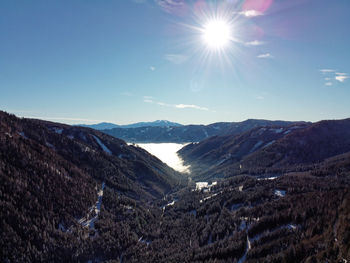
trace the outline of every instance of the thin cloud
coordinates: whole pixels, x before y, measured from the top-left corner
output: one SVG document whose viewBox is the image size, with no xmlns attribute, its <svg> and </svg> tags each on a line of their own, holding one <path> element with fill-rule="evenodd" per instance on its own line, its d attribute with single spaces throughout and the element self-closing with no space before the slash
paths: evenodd
<svg viewBox="0 0 350 263">
<path fill-rule="evenodd" d="M 257 10 L 243 10 L 245 11 L 238 12 L 238 14 L 249 18 L 256 17 L 264 15 L 263 13 Z"/>
<path fill-rule="evenodd" d="M 185 1 L 186 0 L 155 0 L 158 5 L 166 12 L 171 14 L 180 15 L 184 15 L 187 11 L 188 7 Z"/>
<path fill-rule="evenodd" d="M 181 64 L 185 63 L 188 59 L 188 57 L 184 55 L 180 54 L 168 54 L 164 55 L 164 58 L 174 64 Z"/>
<path fill-rule="evenodd" d="M 342 83 L 349 78 L 350 78 L 349 73 L 339 72 L 333 69 L 325 68 L 327 69 L 320 69 L 319 71 L 323 74 L 327 74 L 327 77 L 324 78 L 325 82 L 326 81 L 325 85 L 327 86 L 331 86 L 334 84 L 330 81 L 334 79 L 335 80 Z"/>
<path fill-rule="evenodd" d="M 143 96 L 143 101 L 146 103 L 154 103 L 153 98 L 152 96 Z"/>
<path fill-rule="evenodd" d="M 336 72 L 335 74 L 335 76 L 336 74 L 335 79 L 340 82 L 344 82 L 345 80 L 349 78 L 349 74 L 347 73 Z"/>
<path fill-rule="evenodd" d="M 145 3 L 147 0 L 132 0 L 132 2 L 139 4 Z"/>
<path fill-rule="evenodd" d="M 201 110 L 208 111 L 209 109 L 205 107 L 201 107 L 197 105 L 192 105 L 182 104 L 178 104 L 174 106 L 177 108 L 184 109 L 189 108 Z"/>
<path fill-rule="evenodd" d="M 339 75 L 335 77 L 335 81 L 336 80 L 343 83 L 345 80 L 349 78 L 349 76 L 345 75 Z"/>
<path fill-rule="evenodd" d="M 154 104 L 165 107 L 169 107 L 179 109 L 193 109 L 205 111 L 210 111 L 208 108 L 199 106 L 198 105 L 188 104 L 169 104 L 162 102 L 153 100 L 152 97 L 148 96 L 144 96 L 143 100 L 145 103 L 149 103 Z M 214 112 L 216 111 L 211 111 Z"/>
<path fill-rule="evenodd" d="M 143 101 L 146 103 L 154 103 L 153 98 L 152 96 L 143 96 Z"/>
<path fill-rule="evenodd" d="M 156 69 L 154 66 L 150 66 L 150 70 L 153 71 L 157 70 Z"/>
<path fill-rule="evenodd" d="M 261 54 L 256 57 L 259 58 L 264 59 L 271 58 L 272 58 L 272 55 L 269 53 L 264 53 L 266 54 Z"/>
<path fill-rule="evenodd" d="M 127 92 L 121 92 L 120 95 L 130 97 L 134 96 L 133 95 L 132 93 L 125 91 Z"/>
<path fill-rule="evenodd" d="M 328 73 L 332 73 L 336 71 L 333 69 L 320 69 L 319 71 L 324 74 Z"/>
<path fill-rule="evenodd" d="M 257 96 L 256 99 L 259 100 L 264 100 L 264 97 L 262 96 Z"/>
<path fill-rule="evenodd" d="M 248 46 L 260 46 L 265 44 L 266 43 L 261 41 L 255 40 L 254 41 L 246 42 L 245 45 Z"/>
</svg>

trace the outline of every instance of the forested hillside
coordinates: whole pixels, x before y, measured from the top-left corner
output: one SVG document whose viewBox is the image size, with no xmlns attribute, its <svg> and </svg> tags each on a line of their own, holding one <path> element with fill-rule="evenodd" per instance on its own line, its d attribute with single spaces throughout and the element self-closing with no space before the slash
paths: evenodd
<svg viewBox="0 0 350 263">
<path fill-rule="evenodd" d="M 344 119 L 346 120 L 324 121 L 312 124 L 298 124 L 285 127 L 281 126 L 267 127 L 259 127 L 238 135 L 214 136 L 198 143 L 193 143 L 188 145 L 179 151 L 179 153 L 186 163 L 190 164 L 198 179 L 219 177 L 218 178 L 241 174 L 280 174 L 293 171 L 304 171 L 312 169 L 315 165 L 320 163 L 333 156 L 350 152 L 350 119 Z"/>
<path fill-rule="evenodd" d="M 146 202 L 159 198 L 179 187 L 182 181 L 186 181 L 182 176 L 142 149 L 134 146 L 129 146 L 123 141 L 88 128 L 81 128 L 37 120 L 21 119 L 0 111 L 0 158 L 1 194 L 1 237 L 2 259 L 29 261 L 57 259 L 66 256 L 73 257 L 75 248 L 80 246 L 79 240 L 85 232 L 83 227 L 79 227 L 79 220 L 87 216 L 94 217 L 93 213 L 89 212 L 98 198 L 98 193 L 103 185 L 130 200 Z M 70 235 L 61 234 L 69 231 Z"/>
<path fill-rule="evenodd" d="M 213 164 L 226 169 L 226 176 L 217 181 L 198 182 L 194 180 L 206 173 L 193 173 L 189 175 L 192 179 L 176 172 L 140 148 L 128 145 L 123 141 L 94 130 L 31 119 L 23 119 L 1 112 L 0 117 L 0 223 L 0 262 L 241 262 L 345 262 L 350 259 L 350 154 L 347 150 L 348 120 L 333 122 L 322 122 L 314 125 L 256 128 L 233 137 L 214 137 L 202 143 L 190 145 L 187 149 L 188 156 L 194 156 L 207 163 L 205 172 L 214 171 Z M 273 175 L 260 167 L 252 166 L 251 175 L 244 162 L 253 162 L 256 154 L 265 159 L 264 155 L 281 149 L 290 154 L 288 161 L 281 162 L 269 156 L 268 160 L 275 160 L 280 173 Z M 219 163 L 212 157 L 223 158 L 228 154 L 243 163 L 243 167 L 236 170 L 235 166 L 223 166 L 226 162 Z M 319 144 L 312 156 L 300 165 L 299 155 L 303 146 Z M 306 143 L 299 145 L 295 143 L 300 140 Z"/>
</svg>

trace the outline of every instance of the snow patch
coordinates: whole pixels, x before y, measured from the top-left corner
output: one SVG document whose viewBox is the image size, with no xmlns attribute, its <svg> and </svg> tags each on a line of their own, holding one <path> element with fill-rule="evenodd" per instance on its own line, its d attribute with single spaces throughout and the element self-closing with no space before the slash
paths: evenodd
<svg viewBox="0 0 350 263">
<path fill-rule="evenodd" d="M 258 136 L 259 135 L 263 134 L 266 130 L 266 128 L 260 128 L 257 132 Z"/>
<path fill-rule="evenodd" d="M 280 133 L 283 132 L 283 128 L 271 128 L 270 131 L 272 131 L 276 133 Z"/>
<path fill-rule="evenodd" d="M 243 256 L 239 259 L 238 263 L 242 263 L 245 262 L 246 258 L 248 253 L 251 248 L 251 244 L 249 239 L 247 234 L 247 242 L 246 249 Z"/>
<path fill-rule="evenodd" d="M 55 127 L 54 126 L 52 130 L 58 134 L 63 134 L 61 133 L 65 130 L 64 129 Z"/>
<path fill-rule="evenodd" d="M 231 158 L 231 153 L 228 154 L 224 157 L 225 158 L 217 162 L 216 166 L 219 166 L 220 165 Z"/>
<path fill-rule="evenodd" d="M 215 181 L 213 182 L 211 182 L 213 183 L 209 185 L 208 182 L 196 182 L 196 189 L 194 190 L 199 191 L 203 190 L 201 189 L 206 190 L 206 188 L 209 192 L 213 186 L 217 185 L 217 182 Z"/>
<path fill-rule="evenodd" d="M 153 241 L 144 240 L 142 235 L 138 240 L 138 242 L 145 243 L 147 246 L 151 244 L 152 242 Z"/>
<path fill-rule="evenodd" d="M 173 206 L 174 205 L 176 201 L 174 199 L 173 201 L 167 204 L 166 206 Z"/>
<path fill-rule="evenodd" d="M 174 199 L 174 200 L 170 202 L 162 207 L 163 213 L 164 213 L 166 207 L 173 206 L 174 206 L 174 205 L 177 200 L 178 199 Z"/>
<path fill-rule="evenodd" d="M 276 196 L 280 197 L 284 197 L 286 195 L 286 191 L 284 190 L 276 189 L 274 193 Z"/>
<path fill-rule="evenodd" d="M 209 136 L 206 130 L 204 130 L 204 133 L 207 139 Z"/>
<path fill-rule="evenodd" d="M 95 139 L 96 141 L 103 150 L 105 152 L 109 154 L 112 154 L 112 152 L 101 142 L 99 138 L 94 135 L 92 135 Z"/>
<path fill-rule="evenodd" d="M 196 185 L 196 190 L 199 191 L 204 188 L 208 186 L 208 182 L 197 182 Z"/>
<path fill-rule="evenodd" d="M 101 208 L 102 200 L 105 186 L 105 182 L 103 182 L 101 188 L 101 189 L 98 193 L 98 197 L 97 201 L 94 206 L 92 206 L 89 210 L 88 214 L 84 217 L 78 220 L 78 223 L 82 225 L 84 227 L 86 227 L 92 230 L 96 229 L 94 227 L 95 220 L 96 221 L 97 221 Z"/>
<path fill-rule="evenodd" d="M 218 193 L 215 193 L 200 200 L 200 204 L 201 203 L 212 198 L 216 196 L 220 193 L 221 195 L 222 192 L 222 191 Z"/>
<path fill-rule="evenodd" d="M 283 229 L 287 229 L 293 231 L 297 230 L 298 226 L 291 223 L 277 227 L 274 228 L 263 232 L 255 235 L 254 237 L 249 238 L 250 240 L 250 242 L 258 241 L 260 238 L 264 236 L 268 233 L 272 233 L 279 230 Z"/>
<path fill-rule="evenodd" d="M 271 145 L 276 141 L 274 140 L 266 144 L 263 148 L 267 147 Z"/>
<path fill-rule="evenodd" d="M 249 153 L 251 153 L 258 149 L 263 143 L 263 141 L 258 141 L 253 147 L 250 151 Z"/>
<path fill-rule="evenodd" d="M 263 180 L 275 180 L 275 179 L 279 177 L 277 176 L 272 176 L 270 177 L 265 177 L 257 178 L 258 181 Z"/>
</svg>

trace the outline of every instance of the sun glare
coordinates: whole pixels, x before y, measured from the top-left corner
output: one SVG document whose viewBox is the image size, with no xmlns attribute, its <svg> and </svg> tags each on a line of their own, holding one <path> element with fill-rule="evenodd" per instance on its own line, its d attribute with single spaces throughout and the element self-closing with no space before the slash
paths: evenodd
<svg viewBox="0 0 350 263">
<path fill-rule="evenodd" d="M 202 31 L 203 33 L 202 37 L 205 44 L 211 49 L 215 50 L 222 49 L 228 45 L 230 41 L 231 37 L 231 30 L 230 25 L 227 21 L 223 20 L 216 19 L 212 19 L 205 24 Z"/>
</svg>

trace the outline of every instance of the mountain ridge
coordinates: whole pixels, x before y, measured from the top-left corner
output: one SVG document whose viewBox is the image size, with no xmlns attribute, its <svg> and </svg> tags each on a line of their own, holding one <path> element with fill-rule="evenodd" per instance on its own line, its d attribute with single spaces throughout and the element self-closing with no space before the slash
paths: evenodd
<svg viewBox="0 0 350 263">
<path fill-rule="evenodd" d="M 333 156 L 350 151 L 350 119 L 323 121 L 311 124 L 294 124 L 290 126 L 259 127 L 237 135 L 233 135 L 217 136 L 209 138 L 197 144 L 190 144 L 181 149 L 178 153 L 184 159 L 185 163 L 190 165 L 198 173 L 207 176 L 211 174 L 215 174 L 219 177 L 245 173 L 253 174 L 258 173 L 282 173 L 288 170 L 296 170 L 299 165 L 307 166 L 313 163 L 322 161 Z"/>
<path fill-rule="evenodd" d="M 198 142 L 215 135 L 238 134 L 256 127 L 263 126 L 276 126 L 274 125 L 287 126 L 293 124 L 303 124 L 307 122 L 299 121 L 275 121 L 256 119 L 250 119 L 242 122 L 220 122 L 207 125 L 185 125 L 177 127 L 151 127 L 129 128 L 115 128 L 101 131 L 105 133 L 124 140 L 128 142 L 139 143 L 166 143 L 170 142 L 175 143 L 179 143 Z"/>
<path fill-rule="evenodd" d="M 140 122 L 129 124 L 124 125 L 120 125 L 112 123 L 107 122 L 103 122 L 95 124 L 80 124 L 74 126 L 76 126 L 92 128 L 98 130 L 106 130 L 116 128 L 132 128 L 153 127 L 175 127 L 182 126 L 182 124 L 165 120 L 155 120 L 157 121 L 149 122 Z"/>
</svg>

